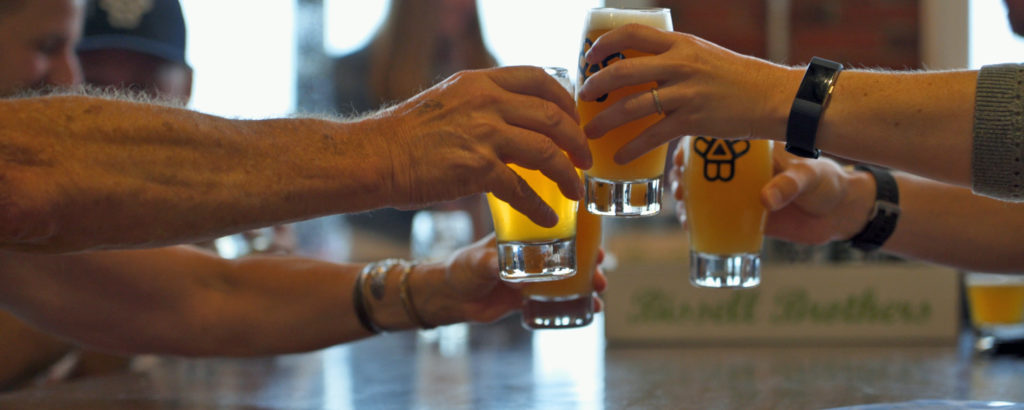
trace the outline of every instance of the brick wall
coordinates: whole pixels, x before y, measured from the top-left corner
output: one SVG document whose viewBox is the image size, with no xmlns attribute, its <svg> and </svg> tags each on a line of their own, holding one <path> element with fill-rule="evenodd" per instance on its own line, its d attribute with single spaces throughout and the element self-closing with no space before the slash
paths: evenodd
<svg viewBox="0 0 1024 410">
<path fill-rule="evenodd" d="M 919 45 L 919 0 L 789 0 L 789 57 L 786 62 L 792 64 L 803 64 L 815 55 L 832 59 L 854 67 L 880 67 L 896 69 L 916 69 L 921 67 Z M 675 31 L 689 32 L 742 53 L 765 57 L 767 46 L 766 42 L 767 14 L 766 0 L 658 0 L 659 6 L 672 8 Z"/>
</svg>

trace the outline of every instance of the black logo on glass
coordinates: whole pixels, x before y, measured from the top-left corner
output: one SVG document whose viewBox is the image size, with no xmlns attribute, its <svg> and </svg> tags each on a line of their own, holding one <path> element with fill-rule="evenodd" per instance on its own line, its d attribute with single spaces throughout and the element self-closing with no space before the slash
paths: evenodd
<svg viewBox="0 0 1024 410">
<path fill-rule="evenodd" d="M 586 54 L 594 43 L 590 38 L 585 38 L 584 42 L 584 46 L 579 56 L 579 72 L 582 79 L 581 83 L 597 72 L 606 67 L 613 62 L 617 60 L 621 60 L 626 58 L 621 52 L 617 52 L 607 57 L 598 64 L 588 64 L 585 59 Z M 605 94 L 596 99 L 597 102 L 604 102 L 607 98 L 609 94 Z"/>
<path fill-rule="evenodd" d="M 712 138 L 702 137 L 695 137 L 693 140 L 693 150 L 705 160 L 703 172 L 705 179 L 712 182 L 718 180 L 725 182 L 732 180 L 735 174 L 735 161 L 749 151 L 751 144 L 747 141 L 730 141 Z"/>
</svg>

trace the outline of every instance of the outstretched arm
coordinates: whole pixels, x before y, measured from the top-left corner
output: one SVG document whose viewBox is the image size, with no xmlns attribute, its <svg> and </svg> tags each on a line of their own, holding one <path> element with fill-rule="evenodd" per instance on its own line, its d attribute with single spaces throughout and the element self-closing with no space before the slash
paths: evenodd
<svg viewBox="0 0 1024 410">
<path fill-rule="evenodd" d="M 43 253 L 92 249 L 150 247 L 193 242 L 251 228 L 324 215 L 386 207 L 415 207 L 490 191 L 542 225 L 553 226 L 558 218 L 533 190 L 507 166 L 507 162 L 539 170 L 556 182 L 567 197 L 580 199 L 583 189 L 573 165 L 588 168 L 590 159 L 571 96 L 556 81 L 536 67 L 507 67 L 459 73 L 403 103 L 356 122 L 310 119 L 231 120 L 164 106 L 81 96 L 69 96 L 0 100 L 0 243 L 0 248 Z"/>
<path fill-rule="evenodd" d="M 1005 202 L 973 194 L 969 189 L 937 182 L 905 173 L 896 172 L 901 212 L 894 232 L 881 249 L 885 252 L 969 270 L 997 272 L 1019 272 L 1024 270 L 1024 252 L 1020 251 L 1019 243 L 1024 243 L 1024 204 Z M 798 243 L 817 244 L 849 239 L 864 228 L 875 199 L 875 181 L 869 173 L 840 167 L 836 162 L 826 158 L 812 160 L 789 155 L 777 144 L 773 153 L 776 174 L 761 191 L 762 202 L 770 212 L 766 226 L 766 235 Z M 677 149 L 673 179 L 681 181 L 682 151 Z M 682 187 L 675 190 L 676 198 L 681 201 Z"/>
<path fill-rule="evenodd" d="M 784 141 L 789 112 L 804 72 L 804 67 L 787 67 L 733 52 L 691 35 L 660 30 L 632 24 L 609 32 L 596 41 L 587 56 L 588 61 L 599 61 L 607 55 L 623 49 L 635 49 L 655 54 L 613 63 L 588 79 L 579 92 L 580 99 L 589 100 L 624 86 L 656 81 L 665 117 L 622 148 L 615 160 L 626 162 L 665 142 L 683 135 L 705 135 L 723 138 L 751 138 Z M 959 186 L 972 186 L 972 160 L 975 120 L 975 94 L 989 99 L 997 82 L 984 82 L 979 89 L 979 71 L 911 72 L 888 72 L 852 69 L 841 72 L 818 129 L 816 145 L 826 152 L 850 159 L 883 165 Z M 627 97 L 595 117 L 584 129 L 594 139 L 629 121 L 658 111 L 652 96 L 648 93 Z M 1013 161 L 1013 152 L 1019 157 L 1024 153 L 1024 141 L 1010 129 L 993 139 L 1001 144 L 987 148 L 1007 155 L 1001 167 L 1007 180 L 1023 181 L 1024 163 Z M 1021 119 L 1021 114 L 998 108 L 1011 106 L 1014 98 L 995 96 L 995 108 L 987 107 L 979 113 L 994 112 L 1005 117 Z M 1019 107 L 1020 84 L 1015 82 L 1001 93 L 1016 96 Z"/>
<path fill-rule="evenodd" d="M 195 248 L 183 246 L 139 251 L 113 251 L 58 255 L 0 253 L 0 306 L 42 329 L 98 349 L 122 353 L 159 353 L 183 355 L 259 355 L 312 350 L 372 335 L 358 321 L 352 301 L 353 285 L 362 265 L 342 265 L 293 257 L 252 257 L 229 261 Z M 408 277 L 413 306 L 425 322 L 436 325 L 465 321 L 492 321 L 519 307 L 522 295 L 498 279 L 495 247 L 491 237 L 456 253 L 448 262 L 416 265 Z M 400 273 L 397 268 L 387 275 L 380 298 L 371 297 L 372 319 L 384 329 L 397 330 L 414 327 L 401 302 L 399 287 Z"/>
</svg>

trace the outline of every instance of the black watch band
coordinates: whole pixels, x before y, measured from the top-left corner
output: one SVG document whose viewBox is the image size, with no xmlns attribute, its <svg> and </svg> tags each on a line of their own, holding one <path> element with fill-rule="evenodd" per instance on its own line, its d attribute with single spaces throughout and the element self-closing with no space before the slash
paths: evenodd
<svg viewBox="0 0 1024 410">
<path fill-rule="evenodd" d="M 808 158 L 819 158 L 820 150 L 816 148 L 815 142 L 819 121 L 834 87 L 835 81 L 843 67 L 840 63 L 817 57 L 813 57 L 810 62 L 796 94 L 789 116 L 786 131 L 786 151 L 795 155 Z"/>
<path fill-rule="evenodd" d="M 898 186 L 895 179 L 887 169 L 869 165 L 856 165 L 855 169 L 871 173 L 876 182 L 876 199 L 867 223 L 862 231 L 852 237 L 850 241 L 852 246 L 863 251 L 872 251 L 878 249 L 894 232 L 900 212 Z"/>
</svg>

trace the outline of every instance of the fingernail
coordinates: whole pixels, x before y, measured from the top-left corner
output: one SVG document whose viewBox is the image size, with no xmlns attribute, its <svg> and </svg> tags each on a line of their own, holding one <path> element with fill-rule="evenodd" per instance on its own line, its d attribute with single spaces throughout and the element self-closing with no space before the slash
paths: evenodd
<svg viewBox="0 0 1024 410">
<path fill-rule="evenodd" d="M 617 164 L 622 165 L 623 165 L 629 162 L 625 155 L 624 155 L 620 153 L 615 155 L 613 159 Z"/>
</svg>

